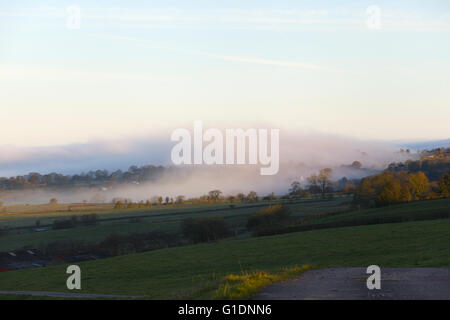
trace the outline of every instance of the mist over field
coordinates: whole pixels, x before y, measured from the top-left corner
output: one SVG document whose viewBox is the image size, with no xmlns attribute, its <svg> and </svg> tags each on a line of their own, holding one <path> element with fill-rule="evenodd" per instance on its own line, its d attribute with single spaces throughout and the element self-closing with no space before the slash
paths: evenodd
<svg viewBox="0 0 450 320">
<path fill-rule="evenodd" d="M 280 168 L 278 174 L 271 176 L 260 176 L 261 165 L 215 165 L 175 166 L 170 162 L 170 149 L 177 143 L 169 141 L 170 134 L 162 135 L 156 139 L 136 139 L 109 141 L 99 141 L 90 143 L 55 147 L 27 148 L 2 147 L 0 159 L 1 175 L 6 176 L 24 175 L 30 172 L 38 172 L 42 174 L 54 172 L 72 175 L 99 169 L 111 172 L 119 169 L 126 170 L 132 165 L 162 165 L 167 167 L 162 176 L 153 181 L 140 184 L 117 184 L 112 186 L 75 188 L 66 189 L 43 188 L 6 192 L 1 199 L 5 204 L 24 203 L 46 203 L 53 197 L 64 203 L 91 202 L 109 202 L 116 197 L 124 197 L 136 201 L 150 199 L 155 196 L 172 197 L 183 195 L 188 198 L 201 196 L 211 190 L 218 189 L 225 195 L 256 191 L 261 197 L 272 192 L 279 194 L 287 192 L 291 182 L 298 179 L 305 186 L 307 177 L 325 167 L 333 168 L 332 178 L 337 180 L 343 177 L 350 178 L 360 178 L 384 169 L 392 162 L 416 158 L 416 153 L 400 153 L 398 146 L 389 142 L 360 140 L 346 137 L 320 133 L 309 133 L 297 134 L 283 130 L 280 134 Z M 362 168 L 358 169 L 350 167 L 353 161 L 361 162 Z M 204 141 L 203 148 L 208 144 Z"/>
</svg>

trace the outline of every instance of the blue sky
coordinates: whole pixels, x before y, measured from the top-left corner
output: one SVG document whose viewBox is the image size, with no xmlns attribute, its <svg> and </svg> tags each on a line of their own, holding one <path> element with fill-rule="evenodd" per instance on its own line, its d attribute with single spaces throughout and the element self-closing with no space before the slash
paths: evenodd
<svg viewBox="0 0 450 320">
<path fill-rule="evenodd" d="M 398 140 L 449 138 L 450 98 L 449 82 L 450 66 L 450 3 L 446 1 L 311 1 L 37 1 L 0 1 L 0 99 L 2 124 L 0 144 L 31 147 L 85 143 L 101 139 L 125 139 L 146 136 L 192 124 L 193 120 L 200 119 L 209 127 L 271 127 L 297 131 L 314 131 L 366 139 Z M 68 29 L 68 6 L 77 6 L 80 10 L 80 29 Z M 380 9 L 380 29 L 374 29 L 367 26 L 369 5 Z"/>
</svg>

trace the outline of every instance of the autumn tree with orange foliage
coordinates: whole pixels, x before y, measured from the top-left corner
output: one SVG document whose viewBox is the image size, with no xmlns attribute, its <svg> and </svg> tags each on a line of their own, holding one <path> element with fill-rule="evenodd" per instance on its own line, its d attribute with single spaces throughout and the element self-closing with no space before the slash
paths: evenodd
<svg viewBox="0 0 450 320">
<path fill-rule="evenodd" d="M 376 207 L 425 199 L 441 197 L 446 193 L 436 194 L 432 192 L 431 185 L 427 177 L 423 172 L 409 173 L 405 171 L 395 172 L 386 171 L 382 173 L 364 178 L 355 190 L 354 199 L 354 204 L 366 207 Z"/>
</svg>

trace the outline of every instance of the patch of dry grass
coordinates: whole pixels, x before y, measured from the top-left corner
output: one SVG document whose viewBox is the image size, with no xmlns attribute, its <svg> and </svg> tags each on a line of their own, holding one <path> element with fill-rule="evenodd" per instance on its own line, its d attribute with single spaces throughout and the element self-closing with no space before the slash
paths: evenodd
<svg viewBox="0 0 450 320">
<path fill-rule="evenodd" d="M 308 270 L 312 269 L 312 266 L 308 265 L 304 265 L 302 266 L 296 266 L 289 268 L 284 268 L 280 273 L 271 273 L 263 271 L 243 272 L 239 275 L 231 274 L 227 275 L 224 279 L 224 283 L 220 285 L 213 299 L 248 299 L 260 291 L 267 286 L 273 283 L 287 280 L 299 275 Z"/>
</svg>

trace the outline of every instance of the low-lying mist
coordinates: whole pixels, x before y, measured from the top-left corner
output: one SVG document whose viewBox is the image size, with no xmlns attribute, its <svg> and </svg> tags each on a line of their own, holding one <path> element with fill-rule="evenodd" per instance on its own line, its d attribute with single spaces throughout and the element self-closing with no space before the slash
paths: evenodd
<svg viewBox="0 0 450 320">
<path fill-rule="evenodd" d="M 68 189 L 41 188 L 3 192 L 0 198 L 6 205 L 17 203 L 27 203 L 31 204 L 46 203 L 52 198 L 57 198 L 59 202 L 69 203 L 90 202 L 109 202 L 117 196 L 137 201 L 150 199 L 155 196 L 172 197 L 183 195 L 188 198 L 207 194 L 210 190 L 219 189 L 225 195 L 256 191 L 259 195 L 264 196 L 272 192 L 282 194 L 287 192 L 292 181 L 298 180 L 305 186 L 307 177 L 325 167 L 333 168 L 333 179 L 337 180 L 343 177 L 352 178 L 360 178 L 386 168 L 389 163 L 415 158 L 417 154 L 401 152 L 395 144 L 381 141 L 367 141 L 334 135 L 313 133 L 305 134 L 295 134 L 287 132 L 280 132 L 280 171 L 274 176 L 260 176 L 260 165 L 213 165 L 173 166 L 170 162 L 170 150 L 175 143 L 170 141 L 170 137 L 162 139 L 138 139 L 131 141 L 113 141 L 56 147 L 36 148 L 0 148 L 4 152 L 0 159 L 0 173 L 24 174 L 29 172 L 74 174 L 99 169 L 115 170 L 120 169 L 125 170 L 132 165 L 162 164 L 167 168 L 162 176 L 153 181 L 139 184 L 135 183 Z M 361 169 L 351 167 L 352 161 L 359 161 L 362 165 Z"/>
</svg>

